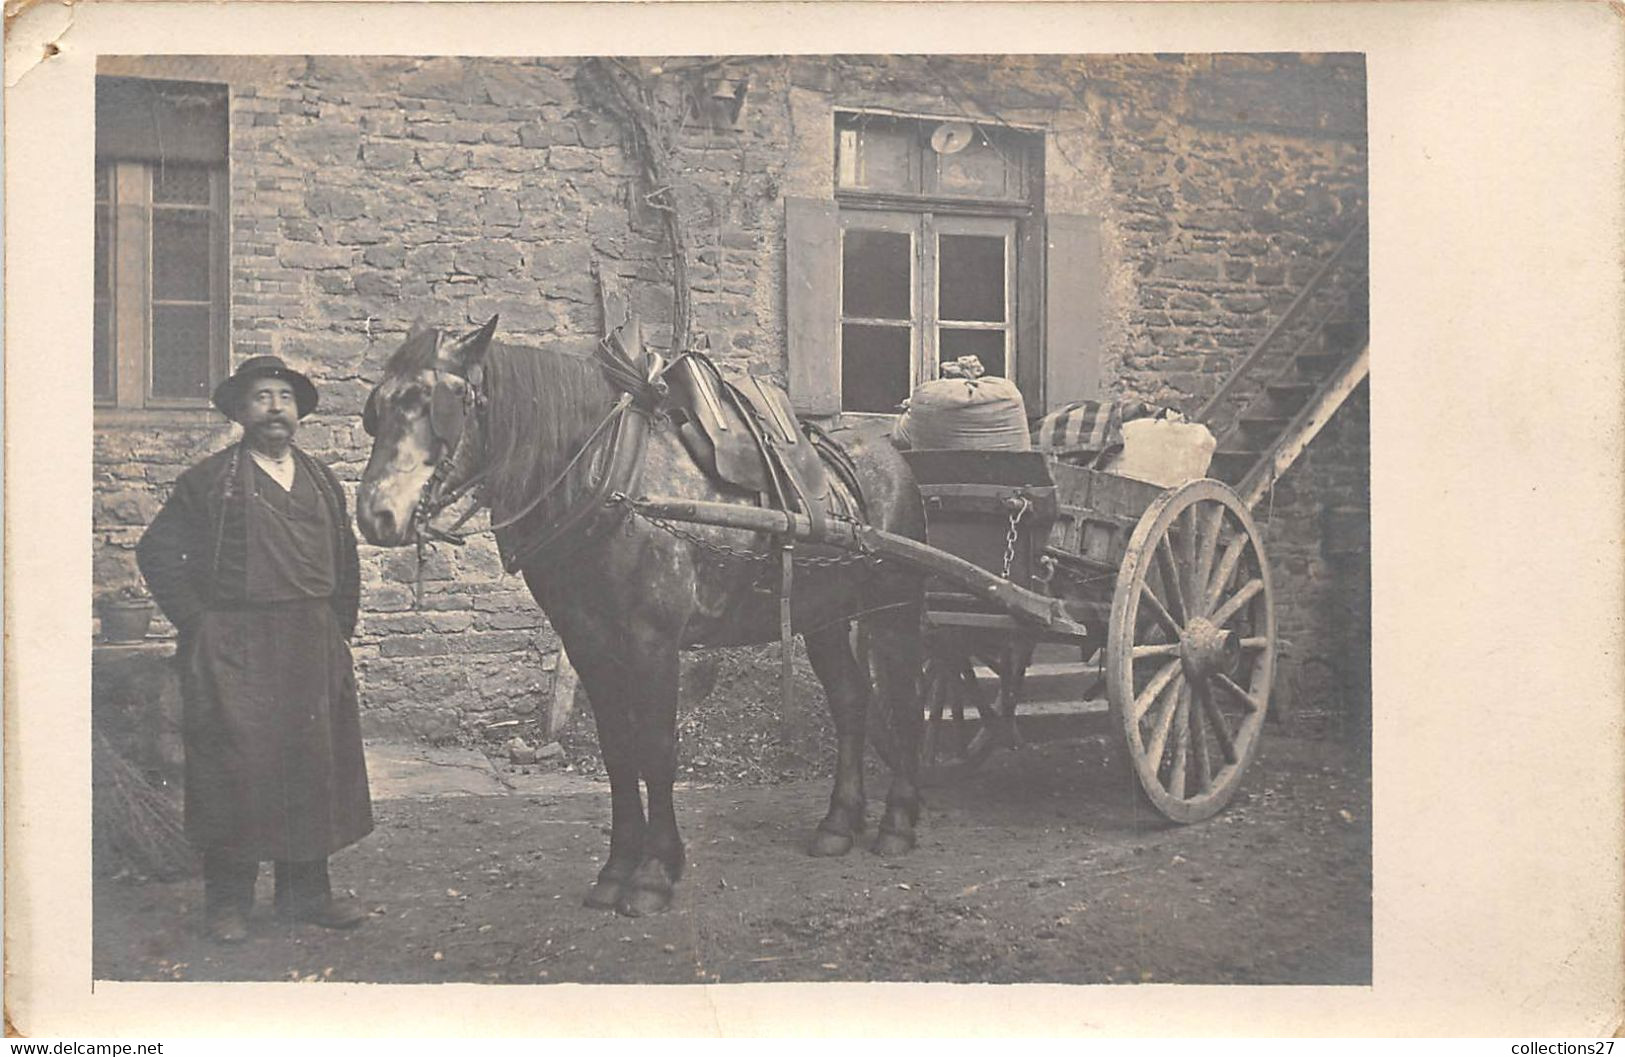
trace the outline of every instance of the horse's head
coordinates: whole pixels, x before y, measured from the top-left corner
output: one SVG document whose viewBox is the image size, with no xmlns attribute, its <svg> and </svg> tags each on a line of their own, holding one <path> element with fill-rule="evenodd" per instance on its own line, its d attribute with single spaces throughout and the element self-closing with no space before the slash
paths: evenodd
<svg viewBox="0 0 1625 1057">
<path fill-rule="evenodd" d="M 397 546 L 415 541 L 419 508 L 460 485 L 477 457 L 479 423 L 473 407 L 479 366 L 488 348 L 498 319 L 494 316 L 483 327 L 458 339 L 443 339 L 439 330 L 414 328 L 400 348 L 389 359 L 384 376 L 369 396 L 364 413 L 364 427 L 375 440 L 357 495 L 357 521 L 364 537 L 374 545 Z M 436 467 L 446 464 L 437 476 Z"/>
</svg>

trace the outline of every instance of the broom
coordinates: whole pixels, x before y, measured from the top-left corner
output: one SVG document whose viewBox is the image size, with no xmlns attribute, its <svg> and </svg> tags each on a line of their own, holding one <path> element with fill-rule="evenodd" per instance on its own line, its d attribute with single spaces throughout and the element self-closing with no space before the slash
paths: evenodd
<svg viewBox="0 0 1625 1057">
<path fill-rule="evenodd" d="M 172 880 L 194 874 L 199 866 L 197 855 L 185 838 L 181 814 L 172 801 L 154 786 L 116 750 L 99 730 L 93 733 L 93 829 L 106 851 L 137 873 L 159 880 Z"/>
</svg>

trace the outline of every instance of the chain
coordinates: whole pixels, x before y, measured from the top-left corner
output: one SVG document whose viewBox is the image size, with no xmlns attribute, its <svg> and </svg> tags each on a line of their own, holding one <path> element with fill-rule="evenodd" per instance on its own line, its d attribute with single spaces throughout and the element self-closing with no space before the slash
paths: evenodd
<svg viewBox="0 0 1625 1057">
<path fill-rule="evenodd" d="M 704 552 L 717 556 L 749 563 L 762 563 L 773 557 L 772 553 L 733 546 L 706 538 L 670 520 L 649 514 L 632 501 L 625 503 L 633 516 Z M 849 553 L 825 556 L 794 554 L 794 565 L 811 568 L 833 568 L 865 563 L 879 564 L 880 558 L 866 549 Z M 853 519 L 831 513 L 830 518 L 854 524 L 862 524 Z"/>
<path fill-rule="evenodd" d="M 1002 579 L 1009 580 L 1010 572 L 1015 556 L 1015 550 L 1018 539 L 1018 527 L 1020 522 L 1032 505 L 1027 496 L 1021 495 L 1019 505 L 1011 513 L 1009 517 L 1009 525 L 1006 537 L 1006 546 L 1003 558 Z"/>
</svg>

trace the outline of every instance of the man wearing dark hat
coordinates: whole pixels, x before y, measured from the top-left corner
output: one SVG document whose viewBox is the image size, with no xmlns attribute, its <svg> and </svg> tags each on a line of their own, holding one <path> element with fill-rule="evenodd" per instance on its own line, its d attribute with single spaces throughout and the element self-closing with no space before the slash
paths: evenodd
<svg viewBox="0 0 1625 1057">
<path fill-rule="evenodd" d="M 139 565 L 155 600 L 180 633 L 177 654 L 184 702 L 185 832 L 204 859 L 206 925 L 215 940 L 244 940 L 260 861 L 274 860 L 277 916 L 339 929 L 360 924 L 366 913 L 356 900 L 332 896 L 327 857 L 371 832 L 372 820 L 351 657 L 347 644 L 358 616 L 359 580 L 356 544 L 339 484 L 329 469 L 292 444 L 299 421 L 317 406 L 317 392 L 310 380 L 271 355 L 249 359 L 213 393 L 213 404 L 243 427 L 242 440 L 185 471 L 137 547 Z"/>
</svg>

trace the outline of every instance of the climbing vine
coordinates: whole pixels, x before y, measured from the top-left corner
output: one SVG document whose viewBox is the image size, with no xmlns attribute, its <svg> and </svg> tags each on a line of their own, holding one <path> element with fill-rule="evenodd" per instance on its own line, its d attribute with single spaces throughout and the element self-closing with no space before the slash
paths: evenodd
<svg viewBox="0 0 1625 1057">
<path fill-rule="evenodd" d="M 671 136 L 665 134 L 656 113 L 657 102 L 651 81 L 642 71 L 617 58 L 594 57 L 585 60 L 584 70 L 603 90 L 604 100 L 627 129 L 643 186 L 643 201 L 661 217 L 671 253 L 673 290 L 672 305 L 672 351 L 687 349 L 690 343 L 692 319 L 691 294 L 688 272 L 688 235 L 671 176 Z"/>
</svg>

